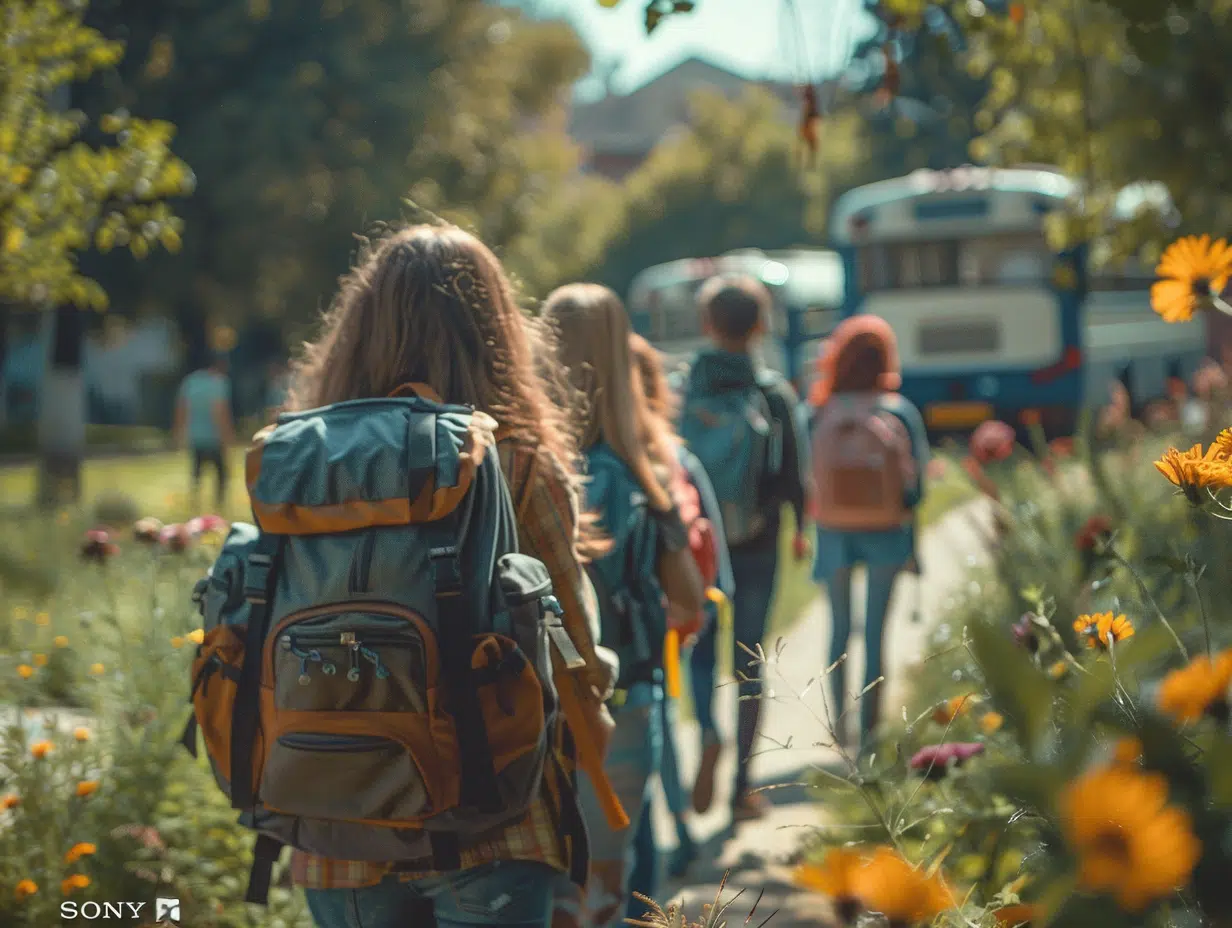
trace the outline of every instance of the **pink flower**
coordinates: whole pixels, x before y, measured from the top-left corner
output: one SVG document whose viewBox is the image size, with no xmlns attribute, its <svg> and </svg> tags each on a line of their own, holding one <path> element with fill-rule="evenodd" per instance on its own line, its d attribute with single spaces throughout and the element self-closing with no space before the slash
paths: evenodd
<svg viewBox="0 0 1232 928">
<path fill-rule="evenodd" d="M 154 517 L 146 517 L 135 523 L 133 527 L 134 540 L 144 544 L 153 544 L 158 542 L 163 528 L 163 523 Z"/>
<path fill-rule="evenodd" d="M 971 455 L 981 464 L 1005 460 L 1012 455 L 1016 441 L 1016 435 L 1012 426 L 1000 420 L 988 420 L 979 425 L 971 436 L 969 447 Z"/>
<path fill-rule="evenodd" d="M 939 779 L 945 776 L 951 767 L 958 767 L 971 758 L 984 752 L 986 746 L 981 743 L 945 743 L 923 747 L 908 761 L 911 769 L 924 771 L 926 776 L 933 779 Z"/>
<path fill-rule="evenodd" d="M 191 544 L 192 536 L 187 526 L 182 524 L 173 524 L 162 529 L 159 538 L 161 544 L 171 551 L 177 553 L 183 552 Z"/>
<path fill-rule="evenodd" d="M 104 529 L 98 528 L 86 532 L 80 550 L 80 555 L 84 560 L 93 561 L 100 564 L 104 563 L 111 557 L 118 553 L 119 548 L 111 539 L 109 532 Z"/>
<path fill-rule="evenodd" d="M 1196 395 L 1203 399 L 1210 399 L 1212 395 L 1224 391 L 1228 385 L 1228 378 L 1224 369 L 1211 359 L 1207 359 L 1193 376 L 1193 388 Z"/>
<path fill-rule="evenodd" d="M 228 523 L 220 516 L 209 514 L 194 518 L 187 523 L 187 531 L 193 536 L 199 536 L 213 532 L 224 532 L 228 527 Z"/>
</svg>

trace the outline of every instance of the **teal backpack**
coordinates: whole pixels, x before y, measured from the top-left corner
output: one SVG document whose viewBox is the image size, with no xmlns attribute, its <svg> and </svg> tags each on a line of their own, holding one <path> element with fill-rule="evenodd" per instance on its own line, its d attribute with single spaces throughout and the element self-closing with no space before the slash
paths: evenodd
<svg viewBox="0 0 1232 928">
<path fill-rule="evenodd" d="M 599 443 L 587 451 L 588 479 L 586 486 L 586 508 L 599 514 L 599 527 L 612 546 L 607 554 L 586 566 L 599 601 L 601 624 L 601 643 L 620 657 L 620 669 L 617 690 L 626 690 L 637 682 L 662 682 L 663 647 L 667 626 L 662 590 L 657 579 L 657 526 L 649 511 L 647 496 L 627 466 L 607 444 Z"/>
<path fill-rule="evenodd" d="M 462 847 L 523 816 L 550 775 L 558 786 L 562 830 L 572 841 L 573 878 L 585 882 L 586 836 L 576 801 L 569 742 L 553 678 L 553 648 L 570 668 L 582 663 L 561 622 L 547 569 L 518 550 L 514 508 L 491 437 L 492 420 L 477 412 L 414 395 L 347 402 L 286 416 L 258 436 L 245 468 L 255 524 L 234 524 L 213 567 L 193 591 L 206 631 L 192 667 L 192 714 L 183 743 L 195 755 L 199 730 L 217 781 L 258 839 L 248 899 L 265 902 L 273 864 L 285 845 L 332 859 L 393 863 L 395 868 L 457 870 Z"/>
<path fill-rule="evenodd" d="M 728 544 L 737 545 L 760 537 L 767 523 L 761 492 L 765 479 L 780 472 L 782 464 L 782 425 L 774 417 L 765 391 L 775 383 L 773 373 L 761 372 L 756 384 L 716 392 L 686 391 L 680 425 L 680 435 L 688 448 L 701 462 L 714 488 Z"/>
</svg>

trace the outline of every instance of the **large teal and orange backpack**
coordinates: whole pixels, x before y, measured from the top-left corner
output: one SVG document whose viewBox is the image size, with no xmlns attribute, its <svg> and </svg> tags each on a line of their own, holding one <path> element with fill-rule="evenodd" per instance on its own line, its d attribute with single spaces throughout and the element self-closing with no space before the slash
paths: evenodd
<svg viewBox="0 0 1232 928">
<path fill-rule="evenodd" d="M 249 901 L 265 901 L 273 862 L 285 845 L 333 859 L 385 862 L 441 871 L 455 870 L 468 841 L 523 816 L 549 776 L 576 881 L 586 881 L 586 839 L 575 797 L 568 731 L 561 721 L 552 650 L 568 668 L 582 663 L 565 630 L 545 565 L 519 552 L 514 509 L 491 437 L 492 420 L 470 408 L 439 403 L 424 389 L 410 388 L 412 395 L 348 402 L 281 417 L 257 439 L 247 458 L 247 482 L 255 524 L 235 524 L 209 574 L 193 593 L 204 618 L 205 636 L 192 667 L 192 717 L 184 742 L 195 754 L 199 729 L 218 783 L 259 838 Z"/>
</svg>

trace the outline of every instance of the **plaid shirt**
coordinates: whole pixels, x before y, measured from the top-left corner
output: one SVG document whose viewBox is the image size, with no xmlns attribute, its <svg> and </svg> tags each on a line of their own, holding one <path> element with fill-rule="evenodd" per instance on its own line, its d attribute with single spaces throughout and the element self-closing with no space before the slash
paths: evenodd
<svg viewBox="0 0 1232 928">
<path fill-rule="evenodd" d="M 563 621 L 587 667 L 582 673 L 593 673 L 599 681 L 604 673 L 593 646 L 598 637 L 598 610 L 590 584 L 576 554 L 579 503 L 570 478 L 551 457 L 508 439 L 498 444 L 501 463 L 516 506 L 521 551 L 542 561 L 548 569 L 564 614 Z M 524 818 L 461 850 L 462 870 L 501 860 L 525 860 L 545 863 L 562 871 L 567 870 L 566 854 L 551 813 L 552 800 L 545 787 Z M 309 889 L 356 888 L 378 884 L 389 873 L 390 864 L 327 859 L 296 850 L 291 857 L 291 876 L 293 884 Z M 409 880 L 434 875 L 428 860 L 423 870 L 398 872 L 401 879 Z"/>
</svg>

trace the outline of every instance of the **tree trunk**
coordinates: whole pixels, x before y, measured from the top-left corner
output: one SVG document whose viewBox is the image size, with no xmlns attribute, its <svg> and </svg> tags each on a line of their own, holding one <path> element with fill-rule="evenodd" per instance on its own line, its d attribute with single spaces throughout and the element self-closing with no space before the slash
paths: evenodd
<svg viewBox="0 0 1232 928">
<path fill-rule="evenodd" d="M 80 309 L 70 306 L 44 311 L 42 323 L 47 353 L 39 396 L 39 472 L 38 503 L 43 509 L 81 501 L 80 469 L 85 447 L 86 402 L 82 366 L 84 320 Z"/>
</svg>

